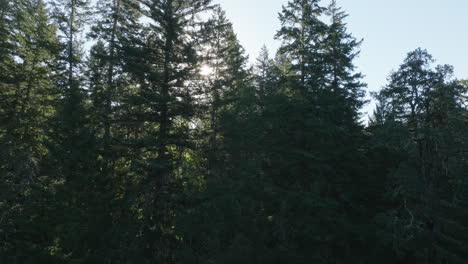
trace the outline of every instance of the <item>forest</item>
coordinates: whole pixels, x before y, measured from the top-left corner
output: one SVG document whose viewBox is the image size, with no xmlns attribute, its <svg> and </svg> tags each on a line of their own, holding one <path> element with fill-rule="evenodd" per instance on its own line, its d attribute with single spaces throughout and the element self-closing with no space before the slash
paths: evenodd
<svg viewBox="0 0 468 264">
<path fill-rule="evenodd" d="M 377 106 L 367 121 L 361 109 L 368 103 L 367 86 L 355 64 L 362 41 L 349 32 L 346 22 L 348 14 L 333 1 L 307 0 L 289 0 L 278 13 L 281 24 L 274 38 L 281 42 L 279 50 L 271 55 L 266 47 L 251 63 L 222 7 L 208 0 L 0 0 L 0 264 L 333 264 L 468 264 L 468 80 L 455 79 L 452 65 L 439 65 L 427 50 L 415 47 L 389 76 L 383 89 L 371 95 Z"/>
</svg>

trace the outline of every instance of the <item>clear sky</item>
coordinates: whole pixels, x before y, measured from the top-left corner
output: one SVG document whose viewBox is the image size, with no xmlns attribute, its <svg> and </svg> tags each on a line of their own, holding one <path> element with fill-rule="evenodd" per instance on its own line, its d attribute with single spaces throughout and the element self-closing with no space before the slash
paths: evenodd
<svg viewBox="0 0 468 264">
<path fill-rule="evenodd" d="M 380 89 L 386 82 L 387 77 L 391 71 L 398 68 L 408 52 L 418 47 L 425 48 L 432 54 L 439 64 L 450 64 L 454 66 L 456 77 L 464 79 L 468 78 L 468 0 L 337 0 L 338 4 L 349 14 L 347 21 L 349 30 L 358 39 L 364 38 L 360 57 L 355 61 L 361 72 L 366 75 L 365 82 L 369 84 L 368 91 L 375 91 Z M 262 45 L 265 44 L 273 55 L 279 45 L 273 38 L 280 25 L 278 18 L 278 13 L 287 0 L 214 0 L 224 8 L 229 19 L 233 22 L 236 33 L 252 61 L 256 58 Z M 373 107 L 369 104 L 364 111 L 370 111 Z M 323 5 L 329 2 L 324 0 Z"/>
</svg>

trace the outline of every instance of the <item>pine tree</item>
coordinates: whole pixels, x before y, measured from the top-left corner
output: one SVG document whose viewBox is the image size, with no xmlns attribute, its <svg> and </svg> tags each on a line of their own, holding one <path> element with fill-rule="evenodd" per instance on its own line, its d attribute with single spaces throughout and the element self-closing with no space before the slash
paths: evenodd
<svg viewBox="0 0 468 264">
<path fill-rule="evenodd" d="M 453 71 L 451 65 L 432 67 L 433 58 L 426 50 L 418 49 L 409 54 L 398 70 L 391 75 L 389 84 L 379 94 L 383 122 L 381 130 L 377 129 L 377 135 L 387 141 L 392 140 L 397 151 L 402 154 L 390 178 L 394 187 L 389 189 L 392 200 L 400 209 L 391 208 L 380 216 L 381 223 L 392 229 L 393 239 L 385 242 L 391 243 L 400 257 L 410 259 L 416 263 L 437 263 L 441 262 L 461 263 L 466 256 L 462 253 L 467 244 L 461 233 L 457 234 L 455 230 L 466 230 L 459 217 L 463 214 L 452 213 L 461 205 L 464 198 L 457 199 L 457 191 L 464 188 L 463 181 L 456 180 L 463 165 L 460 161 L 464 159 L 463 127 L 466 127 L 466 120 L 463 120 L 463 96 L 466 92 L 460 82 L 450 79 Z M 394 219 L 391 223 L 385 222 L 389 217 Z M 383 130 L 393 129 L 391 134 Z"/>
<path fill-rule="evenodd" d="M 216 7 L 211 18 L 207 22 L 202 32 L 204 40 L 201 51 L 204 59 L 201 64 L 208 68 L 211 74 L 203 76 L 201 86 L 205 89 L 198 102 L 200 115 L 196 117 L 200 120 L 199 147 L 194 154 L 202 159 L 192 174 L 196 178 L 201 178 L 203 188 L 194 188 L 190 194 L 191 207 L 178 218 L 179 233 L 185 242 L 178 254 L 179 261 L 183 263 L 204 262 L 211 259 L 216 262 L 229 263 L 250 263 L 254 254 L 253 244 L 262 220 L 257 223 L 258 218 L 257 213 L 259 201 L 253 199 L 251 181 L 257 175 L 248 173 L 256 171 L 252 164 L 258 161 L 252 157 L 257 144 L 251 134 L 262 130 L 255 118 L 259 116 L 257 96 L 247 64 L 248 59 L 234 32 L 232 25 L 220 7 Z M 231 208 L 243 208 L 242 213 Z M 259 247 L 264 247 L 260 242 Z"/>
<path fill-rule="evenodd" d="M 280 80 L 281 94 L 275 98 L 276 103 L 266 110 L 270 124 L 267 138 L 273 139 L 267 144 L 275 147 L 268 150 L 265 167 L 265 173 L 270 176 L 278 189 L 287 194 L 282 201 L 275 201 L 282 211 L 272 214 L 283 235 L 275 238 L 278 245 L 285 244 L 294 250 L 285 252 L 284 257 L 301 256 L 301 258 L 292 258 L 292 262 L 300 262 L 302 257 L 319 262 L 323 260 L 332 262 L 345 260 L 351 252 L 347 249 L 351 244 L 356 245 L 354 230 L 358 228 L 362 210 L 348 209 L 358 198 L 359 191 L 357 181 L 362 170 L 363 155 L 359 151 L 362 141 L 361 127 L 358 123 L 358 110 L 362 103 L 362 90 L 361 75 L 354 72 L 353 60 L 358 52 L 359 43 L 347 31 L 343 20 L 346 16 L 333 4 L 328 9 L 321 6 L 319 1 L 290 1 L 280 14 L 281 28 L 275 36 L 283 42 L 278 55 L 290 61 L 290 65 L 283 68 Z M 353 254 L 359 254 L 360 247 L 355 246 Z M 280 224 L 287 222 L 291 228 L 287 229 Z M 329 24 L 324 20 L 328 17 L 332 18 Z M 302 201 L 297 200 L 299 196 L 304 197 Z M 311 244 L 318 245 L 311 249 Z"/>
<path fill-rule="evenodd" d="M 86 80 L 89 91 L 90 109 L 89 107 L 90 124 L 96 146 L 99 172 L 99 185 L 96 191 L 103 194 L 100 198 L 102 206 L 100 210 L 102 227 L 99 234 L 105 242 L 98 251 L 97 259 L 112 262 L 139 261 L 130 257 L 136 251 L 135 240 L 128 238 L 136 236 L 137 228 L 133 213 L 134 203 L 132 190 L 135 186 L 132 181 L 134 171 L 127 165 L 135 160 L 132 142 L 135 125 L 135 110 L 128 100 L 135 93 L 136 82 L 130 75 L 132 64 L 136 57 L 134 51 L 138 49 L 138 45 L 141 41 L 141 30 L 138 20 L 141 16 L 138 3 L 134 1 L 114 0 L 96 2 L 96 14 L 92 28 L 88 36 L 96 42 L 90 51 L 90 55 L 87 61 Z"/>
<path fill-rule="evenodd" d="M 55 155 L 60 156 L 66 160 L 69 164 L 62 164 L 62 176 L 68 179 L 75 178 L 74 174 L 79 172 L 77 160 L 84 156 L 79 152 L 86 149 L 82 144 L 89 140 L 89 134 L 87 120 L 86 99 L 87 95 L 84 89 L 84 83 L 82 51 L 82 35 L 86 21 L 89 19 L 89 2 L 80 0 L 61 0 L 54 3 L 54 17 L 60 33 L 62 49 L 61 58 L 59 62 L 60 67 L 58 71 L 57 88 L 61 95 L 58 105 L 58 112 L 56 117 L 55 142 L 57 148 Z"/>
<path fill-rule="evenodd" d="M 122 94 L 128 85 L 129 79 L 123 68 L 125 64 L 125 46 L 129 44 L 127 39 L 137 32 L 137 21 L 140 15 L 135 1 L 110 0 L 108 1 L 99 1 L 96 6 L 97 16 L 96 22 L 91 31 L 90 37 L 98 41 L 91 52 L 90 64 L 89 81 L 93 110 L 94 120 L 98 121 L 96 128 L 101 141 L 103 161 L 102 169 L 105 176 L 109 176 L 113 169 L 111 163 L 115 159 L 112 154 L 112 128 L 114 124 L 118 110 L 115 106 L 122 104 Z"/>
<path fill-rule="evenodd" d="M 2 1 L 0 4 L 0 20 L 1 24 L 0 29 L 0 62 L 1 86 L 2 90 L 5 90 L 7 85 L 9 84 L 8 80 L 12 78 L 10 74 L 12 65 L 14 63 L 12 55 L 12 50 L 11 39 L 13 30 L 12 29 L 12 2 L 8 1 Z"/>
<path fill-rule="evenodd" d="M 289 2 L 283 9 L 279 16 L 282 26 L 275 37 L 283 42 L 279 52 L 286 54 L 291 57 L 293 64 L 293 68 L 296 74 L 295 80 L 297 83 L 299 92 L 304 96 L 313 91 L 317 91 L 323 88 L 323 79 L 325 75 L 323 64 L 323 57 L 320 52 L 324 49 L 322 44 L 326 35 L 326 30 L 327 26 L 320 18 L 325 13 L 325 8 L 319 5 L 321 0 L 295 0 Z"/>
<path fill-rule="evenodd" d="M 90 21 L 90 1 L 76 0 L 61 0 L 52 2 L 53 10 L 52 15 L 57 26 L 61 46 L 55 85 L 59 96 L 56 102 L 57 111 L 50 123 L 49 138 L 48 144 L 50 152 L 46 163 L 43 167 L 45 173 L 52 176 L 56 181 L 61 183 L 56 190 L 55 214 L 57 218 L 54 224 L 57 253 L 56 255 L 64 261 L 97 261 L 99 257 L 98 251 L 102 249 L 102 238 L 107 226 L 105 219 L 109 217 L 104 204 L 95 203 L 108 194 L 101 195 L 104 178 L 100 176 L 97 146 L 91 127 L 90 116 L 85 78 L 84 41 L 84 32 L 86 24 Z M 89 222 L 96 223 L 90 226 Z"/>
<path fill-rule="evenodd" d="M 16 64 L 14 60 L 14 45 L 12 44 L 13 32 L 13 9 L 11 2 L 5 1 L 0 2 L 0 17 L 1 21 L 0 36 L 0 75 L 1 103 L 0 111 L 2 123 L 6 123 L 8 116 L 12 116 L 16 109 L 14 97 L 12 96 L 10 91 L 15 89 L 13 87 L 14 81 L 14 75 Z M 4 127 L 2 125 L 2 136 L 6 132 Z"/>
<path fill-rule="evenodd" d="M 268 49 L 264 46 L 263 46 L 257 59 L 256 64 L 254 69 L 255 77 L 255 84 L 257 91 L 257 96 L 260 100 L 260 104 L 262 104 L 266 97 L 271 94 L 275 92 L 277 84 L 277 80 L 275 72 L 275 64 L 274 60 L 270 57 Z"/>
<path fill-rule="evenodd" d="M 362 42 L 357 40 L 348 31 L 346 25 L 345 20 L 348 15 L 338 7 L 335 0 L 333 0 L 330 5 L 325 11 L 331 20 L 325 40 L 325 52 L 326 78 L 327 88 L 331 93 L 338 101 L 328 102 L 331 105 L 344 107 L 336 112 L 341 112 L 344 116 L 334 122 L 342 122 L 346 127 L 355 126 L 359 121 L 359 111 L 365 102 L 361 99 L 365 96 L 363 89 L 366 85 L 362 82 L 363 74 L 355 72 L 354 61 L 359 54 L 359 48 Z"/>
<path fill-rule="evenodd" d="M 244 50 L 240 45 L 234 32 L 232 25 L 228 20 L 224 11 L 219 6 L 214 9 L 212 17 L 207 21 L 202 32 L 204 40 L 201 53 L 204 58 L 202 67 L 207 67 L 211 73 L 202 75 L 202 84 L 203 89 L 200 103 L 202 114 L 200 117 L 203 125 L 199 128 L 206 134 L 202 151 L 206 157 L 207 163 L 205 167 L 208 169 L 207 174 L 215 177 L 220 176 L 221 171 L 225 158 L 225 151 L 222 145 L 223 140 L 221 119 L 229 104 L 233 99 L 245 83 L 248 75 L 246 66 L 247 58 L 244 54 Z"/>
<path fill-rule="evenodd" d="M 126 141 L 132 154 L 130 174 L 135 175 L 133 179 L 138 187 L 138 193 L 133 194 L 133 202 L 141 216 L 138 220 L 138 231 L 144 234 L 136 239 L 136 249 L 141 251 L 140 255 L 149 261 L 159 261 L 171 264 L 174 260 L 174 250 L 178 242 L 173 229 L 173 219 L 179 211 L 181 195 L 175 195 L 182 190 L 181 180 L 183 176 L 181 169 L 184 153 L 190 149 L 189 123 L 194 113 L 193 93 L 198 69 L 197 55 L 195 48 L 199 39 L 198 34 L 200 22 L 198 16 L 210 8 L 210 1 L 204 0 L 182 1 L 175 0 L 149 1 L 139 1 L 141 14 L 149 23 L 139 23 L 139 30 L 127 39 L 132 41 L 125 46 L 126 61 L 123 68 L 131 77 L 134 84 L 133 90 L 124 99 L 123 107 L 129 109 L 128 115 L 121 118 L 131 120 L 132 135 Z"/>
<path fill-rule="evenodd" d="M 9 31 L 2 31 L 2 54 L 1 63 L 2 81 L 0 88 L 1 103 L 0 108 L 0 176 L 2 180 L 0 201 L 2 214 L 0 226 L 2 240 L 0 249 L 1 261 L 5 262 L 30 261 L 36 257 L 38 262 L 52 260 L 46 251 L 47 239 L 51 239 L 51 231 L 49 227 L 50 215 L 49 191 L 51 179 L 41 173 L 41 168 L 48 151 L 46 146 L 48 121 L 54 112 L 52 101 L 55 96 L 53 89 L 53 69 L 58 54 L 56 53 L 58 42 L 54 26 L 50 22 L 45 3 L 40 0 L 21 0 L 10 6 L 2 1 L 2 26 L 7 27 Z"/>
</svg>

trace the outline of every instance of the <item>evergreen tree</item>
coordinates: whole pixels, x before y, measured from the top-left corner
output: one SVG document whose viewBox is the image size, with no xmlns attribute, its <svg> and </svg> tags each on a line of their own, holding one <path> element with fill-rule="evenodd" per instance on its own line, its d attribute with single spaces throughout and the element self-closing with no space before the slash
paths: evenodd
<svg viewBox="0 0 468 264">
<path fill-rule="evenodd" d="M 122 94 L 128 88 L 129 78 L 124 70 L 125 60 L 125 50 L 129 40 L 138 30 L 136 28 L 138 19 L 140 15 L 136 1 L 108 0 L 110 1 L 99 1 L 96 6 L 98 16 L 89 36 L 98 41 L 91 51 L 89 65 L 88 81 L 90 88 L 93 119 L 97 122 L 96 127 L 98 135 L 102 148 L 103 163 L 102 168 L 104 174 L 108 177 L 113 169 L 111 164 L 115 157 L 112 157 L 112 127 L 114 124 L 118 110 L 116 105 L 121 105 L 123 98 Z"/>
<path fill-rule="evenodd" d="M 202 114 L 209 114 L 200 118 L 204 124 L 200 128 L 206 135 L 202 149 L 206 156 L 207 163 L 205 167 L 208 169 L 207 174 L 215 177 L 220 175 L 224 160 L 226 160 L 224 147 L 222 145 L 223 140 L 221 119 L 229 104 L 240 90 L 243 85 L 245 86 L 248 74 L 246 66 L 247 58 L 244 54 L 244 50 L 240 45 L 234 32 L 231 23 L 227 20 L 225 12 L 218 6 L 213 10 L 213 15 L 205 24 L 202 34 L 204 39 L 202 49 L 202 53 L 204 58 L 202 67 L 206 67 L 211 73 L 202 76 L 202 85 L 204 90 L 201 95 L 202 101 L 200 101 Z"/>
<path fill-rule="evenodd" d="M 348 31 L 346 25 L 345 20 L 348 15 L 338 7 L 335 0 L 333 0 L 330 5 L 325 11 L 331 20 L 327 31 L 327 35 L 324 40 L 325 44 L 325 56 L 324 63 L 326 66 L 326 77 L 327 89 L 337 101 L 324 103 L 337 107 L 341 106 L 343 108 L 335 111 L 344 115 L 334 122 L 340 122 L 345 126 L 352 127 L 359 123 L 359 111 L 365 102 L 361 99 L 365 96 L 363 89 L 366 85 L 362 82 L 363 74 L 355 72 L 354 61 L 359 54 L 359 48 L 362 42 L 355 39 Z"/>
<path fill-rule="evenodd" d="M 176 0 L 150 1 L 139 1 L 143 16 L 149 23 L 139 23 L 140 30 L 129 37 L 132 42 L 125 46 L 126 61 L 123 70 L 128 72 L 135 84 L 133 91 L 124 98 L 124 106 L 132 110 L 124 118 L 134 121 L 130 124 L 134 132 L 126 141 L 132 154 L 130 173 L 135 176 L 130 180 L 135 181 L 138 192 L 133 194 L 133 205 L 139 215 L 137 220 L 138 230 L 134 231 L 143 233 L 135 241 L 136 249 L 141 251 L 140 256 L 148 261 L 160 261 L 164 263 L 173 263 L 175 246 L 179 243 L 174 233 L 173 220 L 180 210 L 182 196 L 176 194 L 182 190 L 183 172 L 180 167 L 185 153 L 190 149 L 189 122 L 194 113 L 193 94 L 198 63 L 195 48 L 199 39 L 198 34 L 200 22 L 199 15 L 211 8 L 209 0 L 180 1 Z"/>
<path fill-rule="evenodd" d="M 73 161 L 79 160 L 83 156 L 79 152 L 86 149 L 81 145 L 86 141 L 90 131 L 86 131 L 88 126 L 86 107 L 86 93 L 84 89 L 83 78 L 82 40 L 81 38 L 85 23 L 88 19 L 89 13 L 89 4 L 87 1 L 75 0 L 63 0 L 54 2 L 54 17 L 59 30 L 63 49 L 59 63 L 60 67 L 58 71 L 57 88 L 61 95 L 58 105 L 58 112 L 56 118 L 56 130 L 54 131 L 56 139 L 57 154 L 69 162 L 70 164 L 63 166 L 62 176 L 73 179 L 73 175 L 79 171 L 76 167 L 81 165 Z"/>
<path fill-rule="evenodd" d="M 98 157 L 100 192 L 104 195 L 100 196 L 101 204 L 106 205 L 100 209 L 102 227 L 99 233 L 101 240 L 106 242 L 101 245 L 99 260 L 120 263 L 132 261 L 140 261 L 140 256 L 135 260 L 133 256 L 142 252 L 135 246 L 135 240 L 128 237 L 135 237 L 138 231 L 138 227 L 133 215 L 134 199 L 132 195 L 134 171 L 127 165 L 135 159 L 132 142 L 136 135 L 132 134 L 137 128 L 134 124 L 139 124 L 135 119 L 135 108 L 127 99 L 133 97 L 136 87 L 136 82 L 130 74 L 133 62 L 139 54 L 134 52 L 141 41 L 141 30 L 138 21 L 141 15 L 137 1 L 112 0 L 97 2 L 95 7 L 96 13 L 95 20 L 88 36 L 97 42 L 91 49 L 87 65 L 86 77 L 90 95 L 90 106 L 89 110 L 91 127 Z"/>
<path fill-rule="evenodd" d="M 49 190 L 53 180 L 41 173 L 44 160 L 48 153 L 46 145 L 48 121 L 54 112 L 52 101 L 55 96 L 53 89 L 53 70 L 57 55 L 56 51 L 58 44 L 54 26 L 50 22 L 44 1 L 38 0 L 23 0 L 11 5 L 2 0 L 2 31 L 2 51 L 0 95 L 1 99 L 0 110 L 0 176 L 2 180 L 0 202 L 1 214 L 0 229 L 1 236 L 0 261 L 14 263 L 35 260 L 39 263 L 50 261 L 46 248 L 51 237 L 51 231 L 48 226 L 51 220 Z"/>
<path fill-rule="evenodd" d="M 383 235 L 390 231 L 392 239 L 383 240 L 392 244 L 398 258 L 415 263 L 462 263 L 465 258 L 466 239 L 462 236 L 466 228 L 463 223 L 464 214 L 453 213 L 463 202 L 465 198 L 458 198 L 458 190 L 465 188 L 464 180 L 456 180 L 465 165 L 461 162 L 465 159 L 463 138 L 465 137 L 466 121 L 463 117 L 464 108 L 463 103 L 466 90 L 458 81 L 451 79 L 453 69 L 448 65 L 432 67 L 433 57 L 424 50 L 418 49 L 409 54 L 398 70 L 391 75 L 390 82 L 378 95 L 380 102 L 380 129 L 376 129 L 376 137 L 382 140 L 394 142 L 394 149 L 401 154 L 389 177 L 393 187 L 389 189 L 389 197 L 398 209 L 390 207 L 388 212 L 380 214 L 379 218 L 384 228 Z"/>
<path fill-rule="evenodd" d="M 257 160 L 249 160 L 252 156 L 252 151 L 244 152 L 248 149 L 252 150 L 251 143 L 255 141 L 250 135 L 247 141 L 241 140 L 248 133 L 255 133 L 251 128 L 259 131 L 261 127 L 255 127 L 254 117 L 259 116 L 255 91 L 252 83 L 250 71 L 247 66 L 247 59 L 234 31 L 222 8 L 216 7 L 202 32 L 204 39 L 201 52 L 204 56 L 203 67 L 207 67 L 211 73 L 201 79 L 205 93 L 201 95 L 198 103 L 200 107 L 199 126 L 200 133 L 199 144 L 200 148 L 195 151 L 195 155 L 202 158 L 192 175 L 202 179 L 203 189 L 197 188 L 189 192 L 191 202 L 187 212 L 178 218 L 179 232 L 185 243 L 178 255 L 179 261 L 183 263 L 206 262 L 211 260 L 224 263 L 250 263 L 256 251 L 252 248 L 256 234 L 255 227 L 259 227 L 257 212 L 258 205 L 249 191 L 249 180 L 256 176 L 248 177 L 246 171 L 255 169 L 249 165 Z M 231 210 L 236 207 L 245 209 L 245 211 Z M 259 248 L 264 247 L 263 243 L 259 243 Z"/>
<path fill-rule="evenodd" d="M 288 2 L 279 15 L 279 17 L 282 27 L 276 34 L 276 38 L 282 41 L 282 45 L 279 51 L 281 53 L 287 54 L 292 60 L 293 71 L 297 74 L 294 79 L 297 83 L 298 92 L 305 96 L 311 92 L 323 89 L 323 80 L 325 76 L 322 54 L 324 38 L 326 37 L 326 32 L 327 26 L 320 18 L 325 12 L 325 8 L 320 5 L 320 0 L 296 0 Z"/>
<path fill-rule="evenodd" d="M 268 50 L 265 45 L 263 46 L 257 59 L 256 64 L 254 69 L 255 77 L 255 84 L 257 91 L 257 96 L 260 100 L 260 104 L 264 103 L 265 98 L 275 92 L 275 89 L 277 85 L 277 75 L 275 72 L 275 64 L 274 60 L 270 56 Z"/>
<path fill-rule="evenodd" d="M 12 55 L 12 50 L 11 39 L 13 30 L 12 19 L 12 2 L 8 1 L 1 1 L 0 4 L 0 41 L 0 71 L 2 90 L 5 90 L 11 78 L 10 72 L 12 67 L 11 64 L 15 64 L 14 63 Z"/>
<path fill-rule="evenodd" d="M 280 212 L 272 214 L 283 235 L 277 237 L 276 245 L 286 244 L 290 251 L 286 251 L 284 257 L 291 258 L 293 263 L 300 263 L 304 258 L 318 262 L 326 261 L 335 262 L 349 258 L 348 254 L 357 254 L 363 245 L 356 244 L 356 229 L 361 228 L 361 211 L 350 206 L 359 201 L 359 191 L 357 181 L 363 170 L 361 166 L 363 155 L 359 151 L 362 141 L 361 127 L 358 123 L 358 109 L 362 104 L 362 90 L 361 75 L 354 73 L 353 61 L 359 44 L 347 31 L 343 20 L 345 16 L 334 4 L 328 9 L 321 6 L 319 1 L 290 1 L 280 14 L 281 28 L 275 36 L 283 42 L 279 54 L 290 61 L 289 67 L 283 67 L 284 77 L 280 78 L 282 95 L 275 99 L 276 103 L 270 109 L 265 111 L 273 119 L 266 137 L 273 140 L 267 145 L 276 146 L 270 149 L 266 160 L 265 173 L 271 176 L 275 185 L 285 194 L 282 201 L 276 201 L 276 207 L 284 208 Z M 327 14 L 332 20 L 328 25 L 325 20 Z M 288 231 L 280 225 L 288 222 Z M 349 249 L 351 244 L 356 245 L 353 253 Z M 274 120 L 282 115 L 283 119 Z M 302 256 L 297 258 L 291 256 Z"/>
<path fill-rule="evenodd" d="M 56 191 L 55 213 L 58 217 L 54 227 L 55 231 L 55 246 L 58 252 L 56 254 L 62 261 L 95 262 L 99 260 L 99 251 L 102 247 L 103 240 L 100 232 L 106 228 L 105 219 L 109 217 L 104 205 L 94 201 L 105 200 L 101 194 L 104 179 L 100 175 L 98 163 L 99 154 L 97 150 L 97 145 L 91 129 L 87 90 L 85 86 L 84 52 L 83 47 L 85 26 L 90 20 L 90 1 L 76 0 L 58 0 L 51 3 L 53 7 L 53 17 L 57 26 L 61 47 L 55 85 L 60 96 L 56 102 L 57 112 L 50 124 L 49 137 L 48 143 L 50 154 L 44 167 L 44 173 L 51 175 L 56 181 L 61 182 Z"/>
</svg>

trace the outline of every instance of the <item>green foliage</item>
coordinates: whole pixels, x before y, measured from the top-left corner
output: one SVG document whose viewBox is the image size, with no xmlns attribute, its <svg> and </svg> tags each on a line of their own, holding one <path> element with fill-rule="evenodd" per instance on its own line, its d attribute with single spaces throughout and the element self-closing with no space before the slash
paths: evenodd
<svg viewBox="0 0 468 264">
<path fill-rule="evenodd" d="M 377 95 L 380 105 L 378 115 L 372 126 L 376 142 L 387 142 L 381 150 L 402 154 L 394 165 L 388 167 L 388 178 L 391 187 L 387 188 L 387 198 L 390 203 L 386 212 L 379 213 L 378 220 L 381 226 L 382 237 L 385 243 L 391 244 L 399 257 L 412 259 L 414 262 L 421 263 L 429 259 L 435 263 L 462 263 L 466 257 L 462 252 L 466 246 L 465 227 L 458 215 L 450 212 L 457 209 L 465 198 L 458 198 L 458 191 L 464 188 L 465 152 L 466 122 L 464 100 L 466 89 L 460 82 L 451 78 L 453 69 L 448 65 L 432 67 L 433 58 L 424 50 L 418 49 L 409 53 L 399 70 L 391 74 L 389 85 Z M 457 228 L 460 233 L 454 233 L 451 228 Z"/>
<path fill-rule="evenodd" d="M 318 0 L 290 0 L 278 15 L 282 26 L 275 35 L 283 44 L 273 57 L 264 46 L 254 65 L 250 66 L 248 59 L 225 12 L 209 0 L 52 0 L 47 2 L 40 0 L 0 1 L 0 263 L 92 263 L 161 263 L 165 264 L 182 263 L 391 263 L 442 264 L 465 263 L 468 258 L 468 183 L 465 175 L 468 170 L 468 136 L 467 81 L 453 79 L 453 67 L 446 65 L 435 66 L 431 55 L 421 48 L 410 52 L 399 69 L 391 74 L 385 87 L 374 95 L 377 106 L 367 128 L 362 125 L 359 111 L 365 103 L 363 76 L 354 65 L 361 43 L 346 28 L 346 15 L 333 0 L 328 7 Z"/>
<path fill-rule="evenodd" d="M 38 263 L 44 263 L 49 260 L 54 261 L 47 253 L 48 240 L 52 237 L 46 225 L 51 220 L 50 207 L 50 197 L 47 190 L 52 187 L 48 178 L 41 173 L 45 159 L 49 151 L 46 144 L 48 138 L 47 129 L 47 122 L 55 112 L 52 102 L 56 95 L 53 91 L 53 70 L 57 55 L 56 51 L 58 42 L 55 32 L 55 26 L 50 22 L 44 2 L 39 0 L 16 1 L 15 5 L 6 5 L 2 2 L 2 19 L 7 22 L 1 25 L 10 28 L 2 33 L 3 40 L 1 64 L 3 77 L 0 86 L 0 176 L 1 180 L 0 191 L 0 206 L 1 210 L 0 231 L 0 251 L 1 261 L 14 263 L 37 258 Z"/>
</svg>

